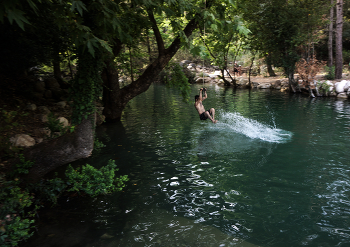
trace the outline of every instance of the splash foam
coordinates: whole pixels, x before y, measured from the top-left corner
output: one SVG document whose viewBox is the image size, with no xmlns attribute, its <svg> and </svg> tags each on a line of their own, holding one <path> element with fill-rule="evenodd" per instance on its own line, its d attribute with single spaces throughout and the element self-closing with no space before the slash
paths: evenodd
<svg viewBox="0 0 350 247">
<path fill-rule="evenodd" d="M 227 131 L 231 131 L 242 134 L 252 139 L 258 139 L 269 142 L 278 143 L 282 143 L 290 140 L 292 136 L 291 132 L 276 128 L 276 127 L 265 124 L 259 123 L 258 121 L 247 118 L 238 113 L 225 112 L 221 113 L 219 119 L 221 120 L 215 126 L 226 130 Z"/>
</svg>

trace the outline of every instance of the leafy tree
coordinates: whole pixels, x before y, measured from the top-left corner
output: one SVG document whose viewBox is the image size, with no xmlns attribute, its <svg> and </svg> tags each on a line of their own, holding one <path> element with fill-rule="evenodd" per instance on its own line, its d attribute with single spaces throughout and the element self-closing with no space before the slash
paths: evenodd
<svg viewBox="0 0 350 247">
<path fill-rule="evenodd" d="M 239 2 L 243 13 L 243 18 L 249 22 L 248 28 L 253 32 L 250 38 L 250 43 L 253 49 L 258 50 L 270 57 L 273 64 L 278 67 L 283 67 L 286 75 L 288 76 L 290 85 L 294 84 L 294 76 L 295 64 L 301 55 L 307 57 L 310 55 L 311 47 L 315 37 L 315 32 L 321 20 L 321 16 L 324 12 L 323 2 L 318 0 L 302 1 L 283 1 L 275 0 L 267 1 L 247 0 Z"/>
<path fill-rule="evenodd" d="M 245 27 L 241 18 L 237 15 L 237 11 L 233 11 L 231 6 L 217 6 L 214 13 L 216 16 L 212 15 L 203 23 L 204 27 L 201 27 L 201 36 L 203 43 L 205 46 L 212 59 L 213 63 L 219 67 L 226 85 L 230 85 L 230 83 L 225 79 L 224 74 L 224 70 L 231 76 L 227 68 L 228 66 L 228 57 L 232 52 L 237 54 L 241 48 L 242 42 L 242 36 L 248 36 L 249 30 Z M 235 80 L 231 77 L 233 83 L 235 84 Z"/>
<path fill-rule="evenodd" d="M 12 2 L 6 0 L 0 11 L 3 15 L 0 21 L 4 22 L 5 15 L 10 23 L 16 22 L 22 29 L 26 29 L 31 23 L 31 17 L 50 10 L 52 14 L 53 26 L 67 30 L 67 37 L 71 40 L 77 52 L 79 59 L 86 61 L 85 51 L 91 54 L 90 59 L 95 59 L 95 52 L 105 65 L 102 76 L 104 85 L 103 100 L 105 108 L 104 113 L 109 120 L 119 120 L 126 104 L 133 98 L 146 90 L 179 49 L 189 41 L 189 37 L 204 19 L 210 20 L 212 26 L 215 30 L 215 25 L 222 25 L 222 30 L 229 29 L 228 21 L 225 21 L 225 14 L 232 4 L 226 0 L 210 0 L 201 2 L 196 0 L 162 1 L 114 1 L 110 0 L 92 1 L 79 1 L 73 0 L 65 1 L 45 2 L 30 0 L 21 2 L 16 0 Z M 97 99 L 77 99 L 83 95 L 78 92 L 100 89 L 100 82 L 96 79 L 93 85 L 85 88 L 83 80 L 76 79 L 80 82 L 75 84 L 73 99 L 78 105 L 74 106 L 75 116 L 85 115 L 92 111 L 85 104 Z M 122 87 L 119 83 L 120 73 L 127 70 L 122 68 L 121 64 L 128 60 L 130 68 L 137 61 L 141 61 L 142 68 L 138 77 L 134 69 L 129 70 L 129 76 L 135 77 L 130 84 Z M 130 59 L 130 53 L 135 51 L 143 57 L 147 54 L 141 47 L 147 47 L 149 53 L 151 45 L 145 46 L 145 42 L 156 43 L 157 51 L 157 56 L 147 60 L 152 63 L 145 64 L 146 59 Z M 77 72 L 83 77 L 84 72 Z M 87 85 L 92 84 L 87 80 Z M 97 90 L 93 95 L 98 95 Z M 217 24 L 215 18 L 219 18 Z M 76 93 L 78 98 L 74 100 Z"/>
<path fill-rule="evenodd" d="M 138 17 L 143 22 L 132 23 L 137 26 L 137 37 L 145 37 L 150 38 L 148 34 L 152 34 L 157 45 L 158 55 L 152 59 L 151 63 L 146 65 L 142 74 L 135 80 L 128 85 L 123 87 L 119 86 L 119 77 L 118 64 L 115 63 L 115 58 L 119 58 L 123 56 L 123 47 L 130 41 L 126 40 L 117 39 L 113 47 L 113 55 L 105 60 L 106 65 L 104 80 L 104 93 L 103 98 L 105 107 L 104 114 L 109 120 L 119 120 L 123 110 L 127 103 L 134 97 L 147 90 L 154 80 L 182 46 L 185 45 L 193 31 L 196 29 L 205 12 L 204 9 L 208 11 L 213 4 L 219 4 L 219 1 L 207 1 L 205 7 L 204 2 L 200 4 L 196 1 L 184 1 L 170 2 L 156 1 L 150 4 L 146 2 L 140 3 L 136 6 L 132 5 L 133 11 L 138 13 Z M 133 33 L 130 33 L 133 42 L 138 40 Z"/>
</svg>

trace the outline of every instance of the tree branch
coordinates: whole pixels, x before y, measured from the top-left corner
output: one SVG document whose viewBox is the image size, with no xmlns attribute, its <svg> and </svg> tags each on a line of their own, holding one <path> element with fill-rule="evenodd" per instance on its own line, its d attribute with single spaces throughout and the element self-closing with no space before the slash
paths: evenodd
<svg viewBox="0 0 350 247">
<path fill-rule="evenodd" d="M 180 48 L 181 46 L 181 39 L 179 35 L 166 50 L 165 48 L 164 53 L 159 53 L 158 57 L 149 65 L 141 76 L 136 80 L 132 83 L 126 86 L 121 89 L 121 93 L 125 96 L 123 101 L 127 102 L 136 96 L 143 92 L 147 90 L 154 80 L 168 63 Z M 194 18 L 187 24 L 183 31 L 188 38 L 198 26 L 196 19 Z"/>
<path fill-rule="evenodd" d="M 164 46 L 164 42 L 162 38 L 161 34 L 159 30 L 155 19 L 153 14 L 151 10 L 147 10 L 148 15 L 150 20 L 152 24 L 152 29 L 153 29 L 157 44 L 158 48 L 159 55 L 160 55 L 164 54 L 165 50 Z"/>
<path fill-rule="evenodd" d="M 181 39 L 180 35 L 177 36 L 168 48 L 164 49 L 164 43 L 155 20 L 152 12 L 148 10 L 149 17 L 152 23 L 153 23 L 152 27 L 157 41 L 159 53 L 157 58 L 147 67 L 142 75 L 136 80 L 130 84 L 122 88 L 120 93 L 124 96 L 122 100 L 121 104 L 126 104 L 127 102 L 141 93 L 146 91 L 155 79 L 181 47 Z M 201 13 L 197 13 L 193 19 L 189 21 L 183 31 L 186 37 L 191 36 L 194 30 L 198 28 L 198 21 L 201 17 Z M 213 2 L 212 0 L 206 0 L 206 8 L 208 9 L 212 6 Z"/>
<path fill-rule="evenodd" d="M 205 44 L 205 39 L 203 38 L 204 34 L 202 33 L 202 29 L 200 29 L 200 35 L 201 33 L 200 37 L 202 40 L 210 55 L 215 59 L 217 59 L 216 55 L 215 57 L 214 55 L 207 44 L 206 42 Z"/>
</svg>

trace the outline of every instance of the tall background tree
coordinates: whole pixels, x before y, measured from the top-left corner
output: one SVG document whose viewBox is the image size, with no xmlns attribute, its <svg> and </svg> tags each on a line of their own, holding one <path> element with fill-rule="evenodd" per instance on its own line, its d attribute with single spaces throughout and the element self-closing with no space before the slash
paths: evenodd
<svg viewBox="0 0 350 247">
<path fill-rule="evenodd" d="M 342 40 L 343 26 L 343 0 L 337 0 L 336 3 L 336 22 L 335 41 L 336 49 L 335 54 L 336 52 L 335 65 L 335 77 L 336 79 L 340 79 L 342 78 L 343 60 L 343 50 L 342 46 L 343 38 Z"/>
<path fill-rule="evenodd" d="M 328 32 L 328 67 L 331 68 L 333 67 L 333 34 L 334 16 L 334 2 L 335 1 L 331 0 L 330 3 L 329 23 Z"/>
</svg>

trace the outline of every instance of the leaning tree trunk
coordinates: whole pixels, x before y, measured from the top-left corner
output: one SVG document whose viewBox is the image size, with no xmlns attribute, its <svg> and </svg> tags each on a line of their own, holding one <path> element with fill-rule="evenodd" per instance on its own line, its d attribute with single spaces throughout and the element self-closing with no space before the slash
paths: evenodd
<svg viewBox="0 0 350 247">
<path fill-rule="evenodd" d="M 233 79 L 228 69 L 227 68 L 225 69 L 231 80 L 231 82 L 233 86 L 233 87 L 237 87 L 236 79 L 234 77 Z"/>
<path fill-rule="evenodd" d="M 93 149 L 94 143 L 95 117 L 95 113 L 87 119 L 85 119 L 78 125 L 73 133 L 68 133 L 58 138 L 49 140 L 36 145 L 24 151 L 24 156 L 26 159 L 34 162 L 34 166 L 29 171 L 27 175 L 28 180 L 34 182 L 49 172 L 54 170 L 60 166 L 76 160 L 90 156 Z"/>
<path fill-rule="evenodd" d="M 225 69 L 220 69 L 222 77 L 222 79 L 224 82 L 224 86 L 231 86 L 231 83 L 227 80 L 226 80 L 225 76 L 224 72 L 225 74 Z"/>
<path fill-rule="evenodd" d="M 116 76 L 106 77 L 103 102 L 104 100 L 104 109 L 103 113 L 106 117 L 106 121 L 117 121 L 121 119 L 122 113 L 127 103 L 133 98 L 147 90 L 154 80 L 168 63 L 180 48 L 181 46 L 181 39 L 179 35 L 168 48 L 164 48 L 164 42 L 160 32 L 156 24 L 155 18 L 151 12 L 149 12 L 149 18 L 153 24 L 152 28 L 158 45 L 158 57 L 150 64 L 139 78 L 130 84 L 122 88 L 119 88 L 119 83 Z M 196 19 L 193 19 L 188 23 L 183 31 L 188 38 L 198 26 Z M 116 66 L 112 66 L 106 70 L 108 70 L 110 75 L 115 74 L 117 75 Z"/>
<path fill-rule="evenodd" d="M 335 39 L 336 49 L 335 68 L 335 79 L 341 79 L 342 77 L 342 68 L 343 64 L 342 49 L 342 39 L 343 19 L 343 0 L 337 0 L 336 9 L 336 41 Z"/>
</svg>

